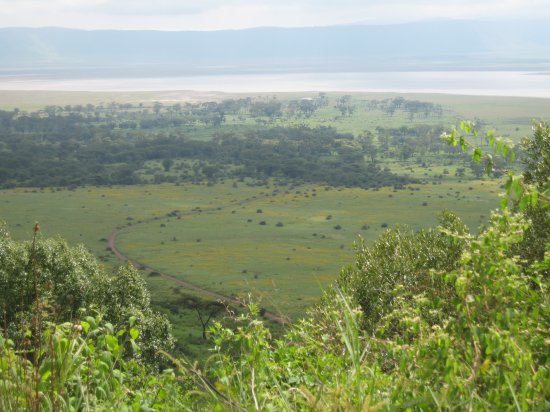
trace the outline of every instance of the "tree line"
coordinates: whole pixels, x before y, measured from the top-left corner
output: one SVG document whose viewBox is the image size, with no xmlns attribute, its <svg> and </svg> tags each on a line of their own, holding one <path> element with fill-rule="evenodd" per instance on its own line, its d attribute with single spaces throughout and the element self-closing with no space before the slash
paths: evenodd
<svg viewBox="0 0 550 412">
<path fill-rule="evenodd" d="M 158 160 L 168 172 L 176 159 L 203 161 L 205 166 L 190 173 L 172 175 L 171 181 L 210 180 L 222 177 L 251 177 L 259 179 L 274 177 L 342 186 L 375 187 L 410 183 L 411 179 L 395 175 L 371 162 L 364 162 L 368 147 L 359 145 L 353 135 L 340 133 L 329 127 L 252 127 L 237 129 L 215 129 L 212 133 L 214 137 L 206 140 L 193 139 L 193 131 L 181 129 L 168 133 L 161 129 L 147 130 L 129 130 L 116 124 L 111 117 L 101 118 L 89 117 L 77 112 L 24 115 L 15 111 L 0 113 L 0 186 L 5 188 L 21 186 L 31 187 L 130 184 L 144 183 L 138 172 L 148 161 Z"/>
</svg>

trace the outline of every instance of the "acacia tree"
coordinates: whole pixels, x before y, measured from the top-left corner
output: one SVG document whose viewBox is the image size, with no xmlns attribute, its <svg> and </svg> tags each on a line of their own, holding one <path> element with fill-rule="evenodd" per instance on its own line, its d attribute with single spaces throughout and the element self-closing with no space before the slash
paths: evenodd
<svg viewBox="0 0 550 412">
<path fill-rule="evenodd" d="M 374 137 L 371 131 L 366 130 L 363 134 L 358 137 L 358 140 L 361 145 L 363 150 L 367 155 L 373 165 L 376 161 L 376 157 L 378 153 L 378 149 L 374 143 Z"/>
</svg>

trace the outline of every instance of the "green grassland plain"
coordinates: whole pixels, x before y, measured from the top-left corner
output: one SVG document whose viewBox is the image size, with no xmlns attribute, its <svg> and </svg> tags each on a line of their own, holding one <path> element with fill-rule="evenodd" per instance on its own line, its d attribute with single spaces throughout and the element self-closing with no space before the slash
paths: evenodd
<svg viewBox="0 0 550 412">
<path fill-rule="evenodd" d="M 387 227 L 406 225 L 414 229 L 437 224 L 437 214 L 444 209 L 454 209 L 473 229 L 485 222 L 490 210 L 498 205 L 498 181 L 454 181 L 450 180 L 440 185 L 412 185 L 403 190 L 383 189 L 378 191 L 349 188 L 334 188 L 312 185 L 297 186 L 289 190 L 284 187 L 268 196 L 261 192 L 254 201 L 211 210 L 184 216 L 180 219 L 168 217 L 124 230 L 118 240 L 119 249 L 139 262 L 216 292 L 244 297 L 249 293 L 262 300 L 262 305 L 268 309 L 295 318 L 316 301 L 324 287 L 335 279 L 340 267 L 352 261 L 354 243 L 360 236 L 370 243 Z"/>
<path fill-rule="evenodd" d="M 30 239 L 34 220 L 40 221 L 43 237 L 61 236 L 73 244 L 82 242 L 110 268 L 121 263 L 107 249 L 107 237 L 114 228 L 123 228 L 116 245 L 133 260 L 211 290 L 244 299 L 250 294 L 269 310 L 296 319 L 303 315 L 305 309 L 316 302 L 325 287 L 337 277 L 340 268 L 353 260 L 353 243 L 361 237 L 371 243 L 387 226 L 407 225 L 414 229 L 437 224 L 437 214 L 444 209 L 454 210 L 473 230 L 485 222 L 491 210 L 498 206 L 499 180 L 468 180 L 446 175 L 440 184 L 409 185 L 404 191 L 385 188 L 376 191 L 353 188 L 334 188 L 315 185 L 279 186 L 273 181 L 267 186 L 249 186 L 241 182 L 226 181 L 212 186 L 188 184 L 178 186 L 171 184 L 101 188 L 82 188 L 61 191 L 26 189 L 3 190 L 1 194 L 0 215 L 7 222 L 13 237 L 20 239 Z M 162 278 L 150 276 L 143 272 L 152 293 L 152 301 L 163 308 L 176 326 L 175 334 L 193 356 L 201 350 L 200 326 L 194 312 L 181 303 L 191 298 L 208 299 L 194 292 L 182 291 L 180 287 Z M 175 210 L 181 212 L 181 217 L 167 216 Z"/>
<path fill-rule="evenodd" d="M 474 179 L 470 176 L 459 178 L 454 175 L 461 162 L 445 159 L 429 159 L 427 167 L 421 167 L 415 158 L 405 162 L 380 158 L 393 172 L 423 179 L 428 183 L 411 185 L 402 190 L 387 188 L 369 190 L 283 183 L 271 180 L 265 185 L 228 180 L 214 184 L 172 184 L 77 188 L 72 190 L 51 188 L 45 189 L 20 188 L 0 191 L 0 219 L 5 221 L 15 239 L 31 239 L 33 222 L 40 221 L 43 237 L 60 236 L 72 244 L 82 243 L 111 268 L 120 263 L 107 248 L 107 238 L 114 228 L 122 229 L 116 246 L 133 260 L 214 291 L 243 298 L 251 294 L 267 309 L 296 319 L 318 299 L 324 287 L 336 278 L 341 267 L 353 261 L 353 244 L 361 237 L 370 243 L 387 227 L 407 225 L 414 229 L 436 225 L 438 213 L 445 209 L 454 211 L 474 230 L 484 223 L 493 209 L 499 206 L 500 179 Z M 276 120 L 274 125 L 304 124 L 310 126 L 334 126 L 340 131 L 358 134 L 377 126 L 392 127 L 415 124 L 452 125 L 458 120 L 478 118 L 501 134 L 511 136 L 515 141 L 530 133 L 531 119 L 550 118 L 550 99 L 457 96 L 443 95 L 401 95 L 410 100 L 427 101 L 444 106 L 442 118 L 409 119 L 399 114 L 389 117 L 381 112 L 363 110 L 364 100 L 392 98 L 402 94 L 348 93 L 358 108 L 352 116 L 342 117 L 332 104 L 320 109 L 311 118 Z M 246 97 L 233 94 L 174 92 L 108 93 L 63 92 L 1 92 L 0 108 L 34 110 L 49 104 L 107 104 L 111 101 L 152 104 L 156 101 L 171 104 L 181 101 L 207 101 Z M 151 276 L 144 272 L 154 303 L 167 314 L 175 326 L 174 331 L 183 349 L 194 357 L 204 352 L 199 320 L 186 302 L 208 298 L 197 292 L 187 291 L 161 277 Z M 266 96 L 254 95 L 253 98 L 290 100 L 305 97 L 316 97 L 318 93 L 288 93 Z M 227 118 L 227 127 L 253 123 L 251 119 Z M 162 168 L 153 161 L 149 166 L 153 170 Z M 340 94 L 328 93 L 332 103 Z M 175 211 L 182 213 L 181 217 L 168 215 Z"/>
<path fill-rule="evenodd" d="M 513 138 L 530 133 L 532 120 L 550 118 L 550 99 L 521 97 L 478 96 L 414 93 L 368 93 L 364 92 L 346 93 L 326 93 L 330 101 L 329 105 L 319 110 L 309 118 L 286 120 L 281 120 L 282 125 L 297 124 L 305 124 L 309 126 L 332 126 L 343 132 L 359 133 L 377 126 L 396 127 L 417 123 L 424 124 L 443 124 L 449 126 L 463 119 L 479 119 L 499 134 Z M 175 103 L 217 101 L 250 97 L 257 100 L 274 99 L 285 101 L 319 97 L 319 92 L 271 93 L 267 94 L 179 91 L 115 92 L 37 91 L 0 91 L 0 110 L 11 110 L 15 108 L 29 111 L 41 109 L 48 105 L 85 105 L 89 103 L 106 107 L 113 102 L 134 104 L 141 103 L 146 107 L 152 106 L 155 101 L 168 106 Z M 439 118 L 421 118 L 411 119 L 399 114 L 390 117 L 378 111 L 365 111 L 364 106 L 366 101 L 390 99 L 396 97 L 438 104 L 443 107 L 443 116 Z M 351 116 L 342 117 L 334 106 L 335 99 L 345 94 L 352 96 L 351 103 L 358 108 Z M 250 119 L 235 119 L 228 115 L 227 125 L 256 124 Z"/>
</svg>

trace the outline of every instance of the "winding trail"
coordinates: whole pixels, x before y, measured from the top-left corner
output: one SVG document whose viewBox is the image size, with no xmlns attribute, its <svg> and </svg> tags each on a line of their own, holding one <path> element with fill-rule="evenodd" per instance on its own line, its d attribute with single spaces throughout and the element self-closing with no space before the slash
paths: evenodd
<svg viewBox="0 0 550 412">
<path fill-rule="evenodd" d="M 108 247 L 119 260 L 132 264 L 133 266 L 149 273 L 155 272 L 165 279 L 183 287 L 203 294 L 222 301 L 234 307 L 243 307 L 243 303 L 236 299 L 204 288 L 192 283 L 162 272 L 150 266 L 133 259 L 119 250 L 116 245 L 117 238 L 121 233 L 137 226 L 149 224 L 167 216 L 157 216 L 113 230 L 110 234 L 107 241 Z M 190 211 L 183 213 L 178 212 L 175 216 L 181 217 L 190 216 L 196 214 L 209 213 L 254 202 L 259 198 L 250 198 L 245 200 L 220 207 Z M 271 321 L 284 325 L 290 323 L 290 319 L 286 317 L 267 311 L 263 311 L 262 316 Z M 269 197 L 269 195 L 265 195 L 261 197 Z"/>
</svg>

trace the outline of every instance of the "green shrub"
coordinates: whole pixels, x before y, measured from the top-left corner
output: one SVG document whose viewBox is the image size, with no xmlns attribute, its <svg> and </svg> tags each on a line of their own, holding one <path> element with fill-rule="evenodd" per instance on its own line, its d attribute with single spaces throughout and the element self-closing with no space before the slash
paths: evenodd
<svg viewBox="0 0 550 412">
<path fill-rule="evenodd" d="M 434 281 L 430 274 L 430 270 L 435 269 L 451 270 L 456 266 L 461 255 L 464 242 L 452 236 L 452 233 L 464 234 L 467 228 L 453 213 L 445 212 L 440 217 L 441 228 L 437 229 L 427 229 L 416 232 L 402 228 L 389 229 L 382 233 L 372 246 L 368 247 L 361 241 L 357 246 L 356 261 L 354 265 L 343 268 L 337 282 L 339 288 L 352 297 L 354 304 L 358 305 L 364 313 L 363 326 L 372 331 L 379 319 L 392 309 L 392 305 L 396 298 L 396 286 L 401 285 L 405 288 L 401 293 L 413 293 L 420 289 L 430 290 L 445 287 L 440 282 Z M 333 297 L 328 297 L 324 302 L 330 301 Z"/>
<path fill-rule="evenodd" d="M 374 316 L 357 305 L 356 289 L 345 283 L 346 291 L 336 287 L 328 292 L 328 297 L 313 313 L 290 328 L 286 335 L 274 341 L 263 322 L 256 319 L 258 306 L 249 305 L 251 315 L 238 316 L 234 327 L 225 327 L 218 322 L 210 331 L 216 350 L 203 373 L 192 366 L 180 364 L 180 368 L 192 374 L 199 391 L 189 395 L 190 408 L 205 410 L 342 410 L 548 410 L 547 389 L 550 382 L 545 336 L 549 326 L 547 282 L 541 274 L 550 267 L 550 245 L 545 260 L 525 269 L 516 258 L 508 257 L 508 251 L 521 240 L 526 226 L 521 215 L 495 214 L 487 231 L 476 237 L 463 232 L 461 223 L 448 215 L 444 231 L 400 232 L 396 230 L 380 238 L 372 250 L 359 249 L 356 268 L 376 269 L 368 262 L 384 250 L 392 250 L 399 261 L 392 267 L 400 274 L 383 283 L 375 276 L 362 290 L 382 301 L 388 299 L 390 304 Z M 445 244 L 456 254 L 442 259 Z M 408 249 L 414 245 L 419 248 L 418 259 Z M 390 265 L 377 274 L 391 274 Z M 431 257 L 429 245 L 438 248 Z M 408 275 L 417 273 L 416 280 L 410 281 Z"/>
<path fill-rule="evenodd" d="M 95 259 L 83 246 L 69 247 L 66 242 L 60 239 L 40 239 L 38 234 L 33 242 L 19 242 L 12 239 L 5 230 L 0 236 L 0 288 L 1 316 L 5 336 L 13 340 L 18 348 L 24 340 L 25 325 L 30 325 L 37 322 L 36 315 L 37 297 L 40 305 L 40 323 L 72 321 L 78 319 L 80 308 L 92 308 L 100 312 L 118 329 L 131 317 L 136 317 L 136 327 L 140 331 L 141 357 L 146 361 L 163 360 L 157 353 L 159 349 L 171 350 L 173 346 L 170 324 L 165 317 L 153 311 L 150 304 L 150 297 L 143 279 L 134 267 L 129 265 L 120 268 L 112 275 L 105 272 Z"/>
<path fill-rule="evenodd" d="M 167 370 L 160 374 L 150 376 L 144 366 L 132 360 L 125 360 L 122 355 L 129 349 L 140 353 L 136 342 L 140 332 L 133 325 L 133 319 L 126 323 L 127 327 L 118 331 L 98 316 L 84 316 L 82 320 L 74 323 L 48 324 L 44 329 L 39 344 L 29 349 L 35 361 L 31 362 L 25 354 L 17 349 L 13 341 L 0 335 L 0 411 L 37 410 L 54 411 L 107 410 L 177 410 L 182 407 L 181 386 L 176 384 L 174 372 Z"/>
</svg>

